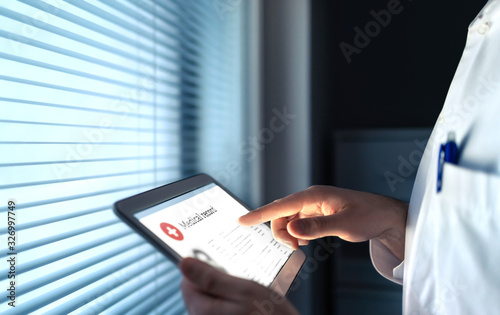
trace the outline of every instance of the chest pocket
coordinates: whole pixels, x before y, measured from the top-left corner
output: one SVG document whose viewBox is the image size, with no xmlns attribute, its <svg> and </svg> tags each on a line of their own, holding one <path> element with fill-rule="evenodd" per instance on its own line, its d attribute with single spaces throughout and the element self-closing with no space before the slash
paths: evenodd
<svg viewBox="0 0 500 315">
<path fill-rule="evenodd" d="M 419 243 L 412 256 L 411 269 L 408 270 L 410 297 L 405 308 L 407 314 L 498 314 L 500 310 L 500 177 L 450 164 L 445 164 L 443 172 L 443 185 L 441 193 L 436 193 L 435 187 L 429 188 L 424 198 L 426 207 L 426 215 L 419 229 Z"/>
</svg>

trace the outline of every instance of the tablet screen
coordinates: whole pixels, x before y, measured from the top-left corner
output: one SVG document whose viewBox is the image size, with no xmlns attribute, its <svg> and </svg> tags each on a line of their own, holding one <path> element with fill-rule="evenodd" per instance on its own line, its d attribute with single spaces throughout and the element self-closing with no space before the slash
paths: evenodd
<svg viewBox="0 0 500 315">
<path fill-rule="evenodd" d="M 133 214 L 141 223 L 182 257 L 194 257 L 204 261 L 221 270 L 238 277 L 255 281 L 269 287 L 294 251 L 275 241 L 269 227 L 263 224 L 250 227 L 243 227 L 238 224 L 237 219 L 249 211 L 216 184 L 212 183 L 174 198 L 148 209 Z"/>
</svg>

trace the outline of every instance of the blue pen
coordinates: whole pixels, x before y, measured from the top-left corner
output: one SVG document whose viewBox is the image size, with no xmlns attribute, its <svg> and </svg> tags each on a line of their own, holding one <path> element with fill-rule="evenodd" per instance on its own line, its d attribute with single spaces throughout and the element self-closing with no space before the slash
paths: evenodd
<svg viewBox="0 0 500 315">
<path fill-rule="evenodd" d="M 455 133 L 451 131 L 448 134 L 448 138 L 446 143 L 441 145 L 440 150 L 438 162 L 438 169 L 437 188 L 437 192 L 441 191 L 442 187 L 443 169 L 445 161 L 446 162 L 454 164 L 457 164 L 458 160 L 458 147 L 455 141 Z"/>
</svg>

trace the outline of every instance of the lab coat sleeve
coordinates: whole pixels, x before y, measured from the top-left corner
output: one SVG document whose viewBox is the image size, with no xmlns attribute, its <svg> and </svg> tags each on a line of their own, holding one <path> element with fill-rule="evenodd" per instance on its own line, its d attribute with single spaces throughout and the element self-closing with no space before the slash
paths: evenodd
<svg viewBox="0 0 500 315">
<path fill-rule="evenodd" d="M 377 271 L 383 276 L 389 280 L 402 285 L 403 279 L 404 261 L 399 260 L 390 250 L 377 239 L 371 239 L 370 242 L 370 254 L 372 263 Z"/>
</svg>

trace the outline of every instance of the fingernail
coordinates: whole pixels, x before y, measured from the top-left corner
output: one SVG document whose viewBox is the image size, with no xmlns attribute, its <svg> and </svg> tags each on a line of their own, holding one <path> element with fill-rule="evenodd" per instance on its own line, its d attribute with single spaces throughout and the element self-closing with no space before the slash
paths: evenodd
<svg viewBox="0 0 500 315">
<path fill-rule="evenodd" d="M 306 232 L 306 227 L 304 223 L 305 222 L 299 221 L 297 221 L 296 226 L 296 232 L 299 234 L 304 235 Z"/>
<path fill-rule="evenodd" d="M 293 244 L 289 241 L 285 241 L 284 244 L 288 247 L 293 250 L 294 248 L 293 249 Z"/>
</svg>

